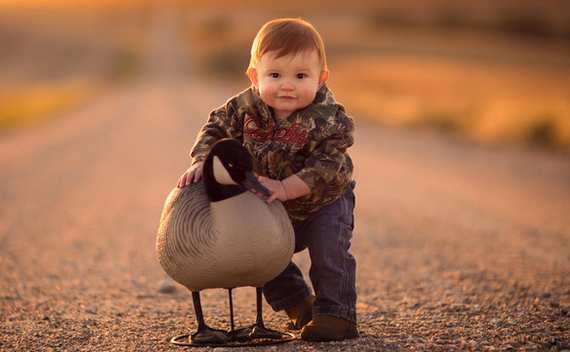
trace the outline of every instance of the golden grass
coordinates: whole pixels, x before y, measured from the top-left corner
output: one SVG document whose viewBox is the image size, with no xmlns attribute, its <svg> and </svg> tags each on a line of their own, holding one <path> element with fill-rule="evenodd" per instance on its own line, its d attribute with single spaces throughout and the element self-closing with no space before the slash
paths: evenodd
<svg viewBox="0 0 570 352">
<path fill-rule="evenodd" d="M 9 76 L 0 89 L 0 131 L 31 126 L 60 114 L 88 101 L 101 92 L 103 88 L 128 81 L 140 75 L 142 59 L 146 45 L 146 19 L 144 11 L 126 11 L 118 12 L 92 11 L 82 8 L 70 8 L 65 14 L 54 11 L 25 11 L 19 7 L 10 11 L 0 11 L 0 23 L 4 23 L 5 27 L 10 35 L 0 38 L 0 47 L 15 48 L 6 52 L 6 60 L 9 64 L 0 68 L 0 77 Z"/>
<path fill-rule="evenodd" d="M 570 95 L 565 80 L 570 74 L 562 69 L 507 67 L 503 65 L 457 62 L 436 59 L 401 57 L 384 58 L 377 56 L 354 56 L 344 59 L 335 65 L 330 84 L 340 99 L 360 118 L 366 118 L 397 126 L 429 126 L 456 133 L 485 142 L 509 141 L 554 146 L 570 146 Z"/>
<path fill-rule="evenodd" d="M 6 130 L 20 128 L 34 125 L 56 115 L 56 114 L 78 106 L 86 101 L 96 93 L 98 89 L 94 86 L 83 82 L 73 81 L 71 82 L 55 83 L 39 85 L 27 87 L 17 87 L 3 88 L 0 92 L 0 130 Z"/>
</svg>

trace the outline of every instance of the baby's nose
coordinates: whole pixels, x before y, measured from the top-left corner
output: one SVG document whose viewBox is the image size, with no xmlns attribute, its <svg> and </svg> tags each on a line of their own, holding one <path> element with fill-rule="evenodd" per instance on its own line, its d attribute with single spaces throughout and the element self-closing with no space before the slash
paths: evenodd
<svg viewBox="0 0 570 352">
<path fill-rule="evenodd" d="M 286 90 L 293 90 L 295 87 L 293 83 L 285 81 L 287 82 L 283 82 L 282 86 L 281 84 L 281 89 Z"/>
</svg>

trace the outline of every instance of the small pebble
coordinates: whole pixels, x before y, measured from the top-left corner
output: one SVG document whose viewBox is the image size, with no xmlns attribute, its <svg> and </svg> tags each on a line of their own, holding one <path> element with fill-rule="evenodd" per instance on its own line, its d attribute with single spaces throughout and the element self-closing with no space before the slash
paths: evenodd
<svg viewBox="0 0 570 352">
<path fill-rule="evenodd" d="M 87 305 L 85 308 L 85 313 L 92 314 L 97 314 L 97 307 L 93 305 Z"/>
<path fill-rule="evenodd" d="M 177 289 L 174 283 L 171 279 L 167 278 L 165 278 L 160 282 L 158 292 L 159 290 L 159 293 L 167 294 L 171 294 L 175 292 L 176 292 Z"/>
</svg>

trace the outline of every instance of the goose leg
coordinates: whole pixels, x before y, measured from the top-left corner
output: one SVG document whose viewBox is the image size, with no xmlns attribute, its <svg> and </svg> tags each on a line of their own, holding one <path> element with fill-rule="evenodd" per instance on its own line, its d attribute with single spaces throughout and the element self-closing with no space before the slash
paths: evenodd
<svg viewBox="0 0 570 352">
<path fill-rule="evenodd" d="M 250 334 L 250 338 L 261 338 L 278 339 L 282 339 L 283 335 L 282 333 L 265 327 L 263 322 L 262 305 L 262 288 L 256 288 L 256 296 L 257 315 L 256 322 Z"/>
<path fill-rule="evenodd" d="M 193 302 L 198 326 L 197 332 L 191 335 L 190 342 L 194 344 L 202 344 L 206 345 L 213 344 L 222 344 L 227 343 L 229 339 L 227 336 L 225 331 L 211 328 L 207 326 L 204 319 L 200 300 L 200 296 L 198 291 L 192 291 Z"/>
<path fill-rule="evenodd" d="M 233 334 L 234 332 L 234 322 L 233 305 L 232 292 L 232 288 L 229 288 L 228 291 L 229 299 L 230 317 L 230 334 Z"/>
<path fill-rule="evenodd" d="M 229 300 L 230 314 L 230 331 L 228 334 L 230 341 L 236 341 L 245 342 L 250 340 L 250 335 L 253 327 L 247 327 L 235 329 L 234 319 L 233 308 L 232 287 L 228 291 Z"/>
</svg>

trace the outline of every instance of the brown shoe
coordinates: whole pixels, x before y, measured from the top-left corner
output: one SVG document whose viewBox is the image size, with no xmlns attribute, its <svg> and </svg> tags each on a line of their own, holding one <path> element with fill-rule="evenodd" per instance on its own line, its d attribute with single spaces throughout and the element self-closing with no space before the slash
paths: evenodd
<svg viewBox="0 0 570 352">
<path fill-rule="evenodd" d="M 301 334 L 301 338 L 306 341 L 336 341 L 354 338 L 359 336 L 356 324 L 347 320 L 328 315 L 318 315 L 303 328 Z"/>
<path fill-rule="evenodd" d="M 288 316 L 292 320 L 287 324 L 287 329 L 292 330 L 300 330 L 308 323 L 312 320 L 312 310 L 313 304 L 316 298 L 314 295 L 309 295 L 301 302 L 290 307 L 285 310 Z"/>
</svg>

